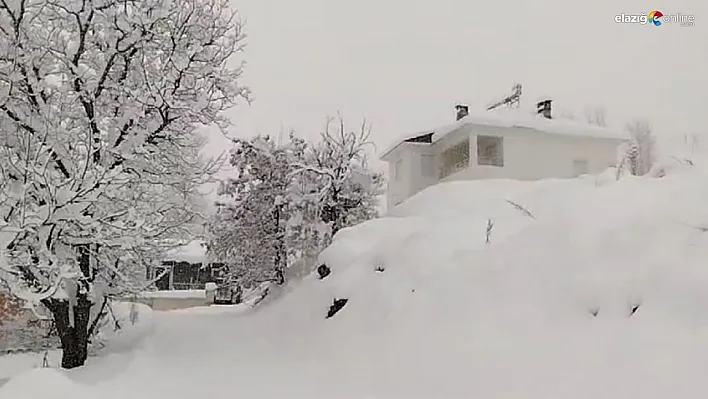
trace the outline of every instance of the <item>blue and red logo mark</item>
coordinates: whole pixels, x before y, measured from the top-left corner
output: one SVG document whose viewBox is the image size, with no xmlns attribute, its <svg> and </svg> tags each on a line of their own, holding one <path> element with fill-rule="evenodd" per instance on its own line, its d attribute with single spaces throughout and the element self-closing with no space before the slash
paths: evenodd
<svg viewBox="0 0 708 399">
<path fill-rule="evenodd" d="M 655 25 L 656 26 L 661 26 L 662 24 L 661 20 L 660 20 L 664 15 L 663 13 L 657 10 L 651 12 L 648 16 L 648 22 Z"/>
</svg>

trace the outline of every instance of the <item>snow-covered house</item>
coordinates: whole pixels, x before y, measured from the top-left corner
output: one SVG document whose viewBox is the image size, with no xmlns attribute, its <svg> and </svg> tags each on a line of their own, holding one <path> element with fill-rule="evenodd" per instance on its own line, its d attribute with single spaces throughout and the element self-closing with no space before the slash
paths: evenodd
<svg viewBox="0 0 708 399">
<path fill-rule="evenodd" d="M 470 114 L 467 106 L 458 106 L 457 121 L 449 125 L 407 136 L 397 141 L 382 153 L 381 159 L 389 165 L 389 179 L 386 206 L 390 209 L 428 186 L 446 181 L 503 178 L 521 180 L 534 180 L 546 178 L 567 178 L 598 173 L 618 163 L 618 147 L 627 140 L 624 134 L 610 129 L 569 120 L 559 120 L 551 118 L 550 100 L 540 103 L 536 114 L 517 109 L 499 109 L 474 115 Z"/>
<path fill-rule="evenodd" d="M 147 272 L 147 279 L 154 282 L 155 287 L 159 290 L 185 290 L 204 289 L 206 283 L 216 281 L 220 277 L 218 274 L 224 265 L 216 263 L 212 264 L 207 262 L 206 250 L 203 244 L 199 240 L 195 240 L 169 251 L 162 263 L 159 267 L 149 268 Z"/>
</svg>

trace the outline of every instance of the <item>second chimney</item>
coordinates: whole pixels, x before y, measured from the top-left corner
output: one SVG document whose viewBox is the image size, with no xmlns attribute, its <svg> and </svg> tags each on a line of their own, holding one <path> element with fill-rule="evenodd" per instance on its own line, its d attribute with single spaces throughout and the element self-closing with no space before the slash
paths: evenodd
<svg viewBox="0 0 708 399">
<path fill-rule="evenodd" d="M 537 103 L 537 114 L 541 114 L 542 115 L 546 118 L 548 119 L 552 119 L 552 110 L 551 103 L 552 105 L 552 100 L 544 100 Z"/>
<path fill-rule="evenodd" d="M 460 120 L 465 117 L 469 114 L 469 106 L 467 105 L 459 104 L 455 106 L 456 114 L 456 120 Z"/>
</svg>

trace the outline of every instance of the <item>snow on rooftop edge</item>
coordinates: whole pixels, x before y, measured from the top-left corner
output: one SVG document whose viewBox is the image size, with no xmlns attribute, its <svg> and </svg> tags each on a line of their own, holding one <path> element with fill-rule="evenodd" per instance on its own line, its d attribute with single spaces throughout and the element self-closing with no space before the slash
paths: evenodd
<svg viewBox="0 0 708 399">
<path fill-rule="evenodd" d="M 382 151 L 380 157 L 384 156 L 398 146 L 401 142 L 427 133 L 434 132 L 433 138 L 434 142 L 464 125 L 473 124 L 500 127 L 517 127 L 531 129 L 548 133 L 569 136 L 624 140 L 628 138 L 624 132 L 587 123 L 564 119 L 548 119 L 542 116 L 524 109 L 496 109 L 496 110 L 471 113 L 460 120 L 453 123 L 432 129 L 425 130 L 414 134 L 408 134 L 400 137 L 394 141 Z"/>
<path fill-rule="evenodd" d="M 167 261 L 171 261 L 195 263 L 204 263 L 206 260 L 206 250 L 198 240 L 194 240 L 183 246 L 174 249 L 168 252 L 164 260 Z"/>
</svg>

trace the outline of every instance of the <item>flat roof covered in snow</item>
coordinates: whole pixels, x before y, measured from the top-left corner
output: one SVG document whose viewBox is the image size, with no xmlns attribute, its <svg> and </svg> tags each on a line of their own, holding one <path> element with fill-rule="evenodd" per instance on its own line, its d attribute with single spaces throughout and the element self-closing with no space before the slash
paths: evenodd
<svg viewBox="0 0 708 399">
<path fill-rule="evenodd" d="M 185 262 L 192 263 L 204 263 L 206 260 L 206 250 L 200 241 L 194 240 L 185 245 L 170 250 L 164 260 L 167 261 Z"/>
<path fill-rule="evenodd" d="M 516 127 L 530 129 L 546 133 L 568 136 L 604 139 L 627 140 L 627 135 L 623 132 L 608 128 L 571 120 L 561 119 L 548 119 L 540 115 L 520 109 L 498 109 L 491 111 L 487 111 L 471 114 L 454 123 L 414 134 L 409 134 L 398 139 L 383 151 L 380 158 L 384 158 L 389 153 L 405 141 L 426 134 L 433 133 L 432 141 L 436 142 L 448 134 L 466 125 L 482 125 L 500 127 Z"/>
</svg>

